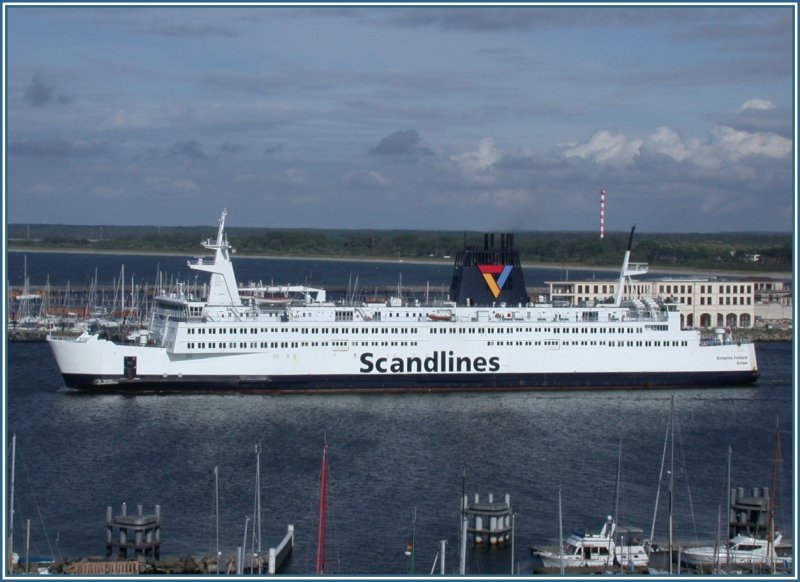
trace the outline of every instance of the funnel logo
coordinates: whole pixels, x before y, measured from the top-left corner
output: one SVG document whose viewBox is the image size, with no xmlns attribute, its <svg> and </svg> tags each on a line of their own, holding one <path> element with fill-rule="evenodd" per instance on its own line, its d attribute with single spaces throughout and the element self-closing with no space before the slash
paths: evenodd
<svg viewBox="0 0 800 582">
<path fill-rule="evenodd" d="M 501 291 L 511 272 L 513 267 L 510 265 L 477 265 L 478 270 L 480 271 L 495 300 L 499 297 Z"/>
</svg>

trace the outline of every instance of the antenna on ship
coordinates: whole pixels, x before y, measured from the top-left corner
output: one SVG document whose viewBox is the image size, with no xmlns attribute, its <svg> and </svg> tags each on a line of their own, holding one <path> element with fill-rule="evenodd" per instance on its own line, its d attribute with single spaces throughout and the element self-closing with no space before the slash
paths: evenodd
<svg viewBox="0 0 800 582">
<path fill-rule="evenodd" d="M 647 274 L 648 268 L 647 263 L 635 263 L 630 266 L 629 261 L 633 240 L 635 228 L 635 223 L 630 232 L 628 244 L 625 254 L 614 301 L 614 306 L 619 307 L 622 303 L 626 278 L 630 279 L 631 276 Z"/>
<path fill-rule="evenodd" d="M 219 222 L 218 234 L 217 239 L 217 247 L 221 247 L 223 243 L 225 218 L 227 214 L 227 210 L 223 209 Z"/>
</svg>

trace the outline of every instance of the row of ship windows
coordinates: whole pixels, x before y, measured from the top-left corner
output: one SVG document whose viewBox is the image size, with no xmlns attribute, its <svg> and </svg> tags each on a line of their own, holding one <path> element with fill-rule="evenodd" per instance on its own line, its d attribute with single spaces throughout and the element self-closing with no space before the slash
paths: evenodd
<svg viewBox="0 0 800 582">
<path fill-rule="evenodd" d="M 350 345 L 357 347 L 417 346 L 417 342 L 400 341 L 362 342 L 332 341 L 334 342 L 187 342 L 187 349 L 191 350 L 198 349 L 282 349 L 304 347 L 323 347 L 346 348 Z M 534 341 L 529 340 L 525 341 L 488 341 L 486 345 L 491 347 L 514 346 L 593 346 L 624 347 L 688 347 L 688 341 L 652 341 L 648 340 L 628 341 L 568 341 L 552 340 Z"/>
<path fill-rule="evenodd" d="M 501 341 L 496 342 L 492 341 L 487 342 L 487 346 L 532 346 L 549 346 L 553 347 L 562 346 L 596 346 L 621 347 L 684 347 L 688 346 L 688 341 L 653 341 L 649 340 L 631 341 L 606 341 L 600 340 L 590 341 L 588 340 L 576 341 L 544 340 L 542 341 L 509 341 L 505 342 Z"/>
<path fill-rule="evenodd" d="M 368 334 L 389 333 L 396 334 L 400 333 L 405 334 L 414 334 L 418 333 L 417 328 L 342 328 L 335 327 L 331 328 L 258 328 L 254 327 L 250 328 L 204 328 L 187 328 L 187 334 L 192 335 L 216 334 L 221 335 L 242 335 L 264 333 L 290 333 L 313 334 L 350 334 Z"/>
<path fill-rule="evenodd" d="M 187 328 L 187 335 L 243 335 L 263 333 L 338 334 L 414 334 L 418 333 L 418 328 L 327 328 Z M 433 327 L 429 329 L 431 334 L 504 334 L 522 333 L 607 334 L 643 333 L 643 327 L 552 327 L 503 328 L 445 327 L 439 328 Z M 669 327 L 665 324 L 646 325 L 649 330 L 662 331 L 667 331 Z"/>
<path fill-rule="evenodd" d="M 543 333 L 586 334 L 613 334 L 617 333 L 622 334 L 642 333 L 644 328 L 638 327 L 621 327 L 617 328 L 611 327 L 590 328 L 584 327 L 563 328 L 557 327 L 552 328 L 548 327 L 544 328 L 508 328 L 504 330 L 503 328 L 473 328 L 442 328 L 438 330 L 434 328 L 429 329 L 431 334 L 484 334 L 486 333 L 511 334 L 515 332 L 520 333 Z M 657 325 L 647 325 L 648 329 L 659 331 L 667 331 L 669 326 L 659 324 Z"/>
<path fill-rule="evenodd" d="M 351 342 L 343 341 L 319 342 L 298 342 L 295 341 L 291 342 L 187 342 L 186 346 L 188 350 L 201 349 L 279 349 L 305 347 L 323 347 L 346 348 L 350 345 L 354 347 L 403 346 L 417 346 L 417 342 L 413 341 L 384 341 L 380 342 L 376 341 Z"/>
</svg>

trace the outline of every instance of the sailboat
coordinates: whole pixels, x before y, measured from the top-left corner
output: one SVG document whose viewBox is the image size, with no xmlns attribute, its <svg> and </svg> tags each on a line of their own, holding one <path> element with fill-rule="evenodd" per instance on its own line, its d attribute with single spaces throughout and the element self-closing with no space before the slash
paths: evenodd
<svg viewBox="0 0 800 582">
<path fill-rule="evenodd" d="M 649 568 L 650 574 L 662 575 L 673 574 L 674 537 L 673 506 L 674 482 L 674 449 L 675 427 L 675 396 L 671 397 L 670 412 L 665 433 L 661 464 L 652 523 L 649 539 L 645 543 L 648 554 L 652 556 L 657 553 L 664 554 L 667 570 L 663 571 L 652 567 Z M 667 450 L 668 444 L 670 449 L 670 464 L 667 472 L 669 476 L 668 487 L 668 545 L 665 552 L 654 543 L 655 528 L 658 511 L 662 480 L 665 468 Z"/>
<path fill-rule="evenodd" d="M 683 558 L 687 565 L 704 570 L 711 569 L 724 559 L 727 566 L 744 567 L 749 570 L 755 568 L 768 570 L 774 573 L 777 568 L 786 569 L 791 568 L 792 562 L 791 553 L 778 552 L 777 548 L 782 540 L 782 533 L 775 528 L 775 502 L 778 479 L 778 467 L 781 461 L 780 452 L 780 431 L 776 429 L 773 466 L 772 487 L 769 498 L 769 525 L 765 536 L 758 536 L 754 534 L 739 533 L 733 536 L 726 545 L 720 548 L 707 546 L 686 549 L 683 553 Z"/>
</svg>

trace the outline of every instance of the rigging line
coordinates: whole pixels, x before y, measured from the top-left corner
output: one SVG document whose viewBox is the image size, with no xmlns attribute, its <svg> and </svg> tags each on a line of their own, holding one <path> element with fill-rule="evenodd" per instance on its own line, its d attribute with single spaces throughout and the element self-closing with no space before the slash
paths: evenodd
<svg viewBox="0 0 800 582">
<path fill-rule="evenodd" d="M 618 458 L 617 463 L 616 482 L 612 516 L 614 516 L 614 520 L 616 524 L 620 524 L 619 517 L 619 506 L 621 485 L 622 456 L 622 436 L 619 437 Z"/>
<path fill-rule="evenodd" d="M 660 468 L 656 498 L 650 535 L 650 542 L 653 543 L 654 539 L 654 534 L 659 502 L 661 485 L 663 480 L 663 474 L 670 431 L 670 424 L 671 420 L 668 416 L 667 427 L 665 431 L 664 443 Z"/>
<path fill-rule="evenodd" d="M 40 504 L 36 495 L 27 465 L 25 461 L 24 455 L 20 455 L 19 449 L 16 454 L 20 459 L 21 464 L 27 480 L 39 520 L 43 530 L 49 553 L 55 557 L 55 553 L 49 539 L 49 535 L 45 524 Z"/>
<path fill-rule="evenodd" d="M 699 544 L 699 538 L 698 534 L 695 514 L 693 505 L 693 501 L 691 493 L 691 489 L 689 481 L 689 476 L 686 464 L 686 457 L 682 438 L 682 434 L 679 421 L 677 426 L 680 454 L 682 461 L 682 467 L 686 482 L 687 493 L 689 505 L 692 524 L 694 531 L 695 542 Z"/>
<path fill-rule="evenodd" d="M 208 515 L 208 522 L 206 525 L 206 529 L 208 537 L 207 548 L 208 546 L 208 555 L 214 555 L 215 553 L 214 547 L 215 517 L 214 503 L 215 499 L 214 482 L 212 477 L 211 484 L 211 508 Z"/>
<path fill-rule="evenodd" d="M 341 571 L 341 557 L 340 552 L 341 544 L 338 543 L 338 531 L 336 525 L 336 512 L 335 512 L 337 504 L 335 498 L 331 503 L 330 499 L 327 504 L 328 512 L 328 518 L 325 520 L 331 535 L 334 557 L 333 561 L 328 557 L 328 563 L 333 562 L 336 566 L 337 571 Z M 328 459 L 328 493 L 330 493 L 331 482 L 330 479 L 330 456 Z M 330 574 L 329 569 L 326 573 Z"/>
</svg>

